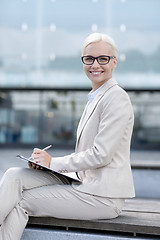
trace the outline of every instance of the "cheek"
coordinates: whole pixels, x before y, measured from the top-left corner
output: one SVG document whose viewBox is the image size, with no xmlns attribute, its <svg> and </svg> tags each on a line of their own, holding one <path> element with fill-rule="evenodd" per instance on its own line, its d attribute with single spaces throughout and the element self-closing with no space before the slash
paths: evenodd
<svg viewBox="0 0 160 240">
<path fill-rule="evenodd" d="M 113 62 L 111 66 L 111 69 L 112 71 L 116 68 L 117 62 Z"/>
<path fill-rule="evenodd" d="M 85 65 L 84 68 L 85 73 L 88 74 L 89 72 L 90 67 L 89 69 L 89 67 Z"/>
<path fill-rule="evenodd" d="M 112 72 L 114 68 L 113 65 L 109 65 L 109 64 L 105 66 L 104 70 L 106 74 L 108 74 Z"/>
</svg>

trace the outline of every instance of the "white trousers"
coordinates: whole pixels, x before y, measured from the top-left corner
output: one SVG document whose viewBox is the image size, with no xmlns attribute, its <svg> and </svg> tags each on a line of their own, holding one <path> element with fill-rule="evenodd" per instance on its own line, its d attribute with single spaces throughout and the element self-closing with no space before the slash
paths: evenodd
<svg viewBox="0 0 160 240">
<path fill-rule="evenodd" d="M 0 240 L 20 240 L 25 227 L 28 221 L 29 216 L 49 216 L 59 218 L 88 220 L 99 219 L 109 219 L 117 217 L 120 213 L 124 203 L 124 199 L 110 199 L 96 196 L 80 192 L 76 190 L 67 182 L 65 177 L 59 178 L 51 172 L 26 168 L 11 168 L 6 171 L 0 182 L 0 223 L 1 227 L 0 234 Z"/>
</svg>

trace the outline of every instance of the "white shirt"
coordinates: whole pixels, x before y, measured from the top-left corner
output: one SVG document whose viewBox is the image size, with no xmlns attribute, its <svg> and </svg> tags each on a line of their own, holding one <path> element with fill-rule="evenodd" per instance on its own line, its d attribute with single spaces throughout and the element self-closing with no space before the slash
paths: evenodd
<svg viewBox="0 0 160 240">
<path fill-rule="evenodd" d="M 102 85 L 96 90 L 95 91 L 91 90 L 88 95 L 88 102 L 85 108 L 84 117 L 85 117 L 87 111 L 89 106 L 92 102 L 100 90 L 105 84 L 106 82 Z"/>
<path fill-rule="evenodd" d="M 100 90 L 105 84 L 106 82 L 102 85 L 96 90 L 95 91 L 91 90 L 91 91 L 88 95 L 88 101 L 89 101 L 88 105 L 92 102 Z"/>
</svg>

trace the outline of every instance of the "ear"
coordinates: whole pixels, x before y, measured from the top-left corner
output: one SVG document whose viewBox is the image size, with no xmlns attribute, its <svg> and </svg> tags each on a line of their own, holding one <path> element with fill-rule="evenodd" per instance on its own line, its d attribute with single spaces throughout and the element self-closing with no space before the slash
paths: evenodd
<svg viewBox="0 0 160 240">
<path fill-rule="evenodd" d="M 114 71 L 115 67 L 116 69 L 117 63 L 117 58 L 114 58 L 113 61 L 112 67 L 112 71 Z"/>
<path fill-rule="evenodd" d="M 115 68 L 117 64 L 117 58 L 114 58 L 113 63 L 114 61 Z"/>
</svg>

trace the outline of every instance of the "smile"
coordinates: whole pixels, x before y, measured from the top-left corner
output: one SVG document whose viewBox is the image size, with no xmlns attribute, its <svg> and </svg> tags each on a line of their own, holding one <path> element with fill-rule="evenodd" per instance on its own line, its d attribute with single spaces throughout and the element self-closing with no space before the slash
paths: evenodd
<svg viewBox="0 0 160 240">
<path fill-rule="evenodd" d="M 91 71 L 89 72 L 93 75 L 99 75 L 104 72 L 102 71 Z"/>
</svg>

